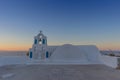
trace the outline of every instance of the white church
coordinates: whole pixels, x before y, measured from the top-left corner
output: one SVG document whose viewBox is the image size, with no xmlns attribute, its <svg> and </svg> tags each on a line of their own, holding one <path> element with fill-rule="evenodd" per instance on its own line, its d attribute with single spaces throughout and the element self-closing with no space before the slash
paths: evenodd
<svg viewBox="0 0 120 80">
<path fill-rule="evenodd" d="M 47 45 L 47 38 L 42 32 L 41 30 L 40 33 L 36 36 L 34 38 L 34 42 L 32 46 L 33 47 L 29 49 L 29 56 L 24 55 L 22 56 L 2 56 L 0 59 L 0 66 L 6 65 L 17 64 L 24 64 L 28 65 L 39 64 L 44 65 L 42 64 L 59 65 L 60 64 L 64 65 L 62 64 L 66 65 L 69 64 L 74 65 L 72 64 L 77 65 L 86 65 L 97 64 L 109 66 L 113 68 L 118 68 L 116 67 L 120 66 L 120 59 L 119 57 L 111 56 L 102 55 L 98 49 L 95 45 L 76 45 L 68 44 L 64 44 L 60 46 L 51 46 Z"/>
<path fill-rule="evenodd" d="M 33 47 L 29 49 L 29 58 L 33 61 L 44 61 L 46 63 L 50 63 L 65 64 L 63 63 L 68 64 L 99 64 L 101 63 L 100 58 L 101 55 L 97 47 L 93 45 L 77 45 L 65 44 L 61 46 L 48 46 L 47 43 L 47 38 L 42 32 L 41 30 L 40 33 L 36 36 L 34 38 L 34 42 L 32 46 Z"/>
</svg>

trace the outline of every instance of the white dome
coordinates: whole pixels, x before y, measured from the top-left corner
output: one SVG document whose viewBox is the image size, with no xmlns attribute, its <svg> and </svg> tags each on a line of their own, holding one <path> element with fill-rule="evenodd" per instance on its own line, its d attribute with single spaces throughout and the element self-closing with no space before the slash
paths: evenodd
<svg viewBox="0 0 120 80">
<path fill-rule="evenodd" d="M 76 46 L 69 44 L 65 44 L 65 45 L 58 47 L 54 52 L 51 57 L 51 60 L 58 61 L 82 61 L 80 60 L 84 61 L 82 60 L 87 60 L 86 56 L 83 51 L 80 50 L 78 46 Z"/>
</svg>

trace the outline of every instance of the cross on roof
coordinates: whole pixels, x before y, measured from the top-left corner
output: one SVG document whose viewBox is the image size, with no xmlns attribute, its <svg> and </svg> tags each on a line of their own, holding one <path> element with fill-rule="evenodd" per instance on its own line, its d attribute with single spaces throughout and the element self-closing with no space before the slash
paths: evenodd
<svg viewBox="0 0 120 80">
<path fill-rule="evenodd" d="M 40 32 L 41 33 L 42 33 L 41 29 Z"/>
</svg>

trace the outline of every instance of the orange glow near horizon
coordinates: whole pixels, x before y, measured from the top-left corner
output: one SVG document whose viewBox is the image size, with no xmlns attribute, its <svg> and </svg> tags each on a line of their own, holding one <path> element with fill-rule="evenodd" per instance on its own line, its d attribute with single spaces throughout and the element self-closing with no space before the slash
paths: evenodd
<svg viewBox="0 0 120 80">
<path fill-rule="evenodd" d="M 120 45 L 118 44 L 105 44 L 103 45 L 98 45 L 97 47 L 101 50 L 120 50 Z"/>
<path fill-rule="evenodd" d="M 31 42 L 30 44 L 26 39 L 26 41 L 22 41 L 20 43 L 20 41 L 15 39 L 14 41 L 12 38 L 7 38 L 9 39 L 5 39 L 1 40 L 0 45 L 0 51 L 28 51 L 29 49 L 30 47 L 31 49 L 32 44 L 31 46 Z"/>
<path fill-rule="evenodd" d="M 29 45 L 17 45 L 13 44 L 15 45 L 11 44 L 9 45 L 0 45 L 0 51 L 28 51 L 30 47 L 31 48 L 33 46 Z M 99 50 L 120 50 L 120 45 L 114 45 L 110 44 L 112 45 L 105 44 L 103 45 L 95 45 L 97 46 Z"/>
<path fill-rule="evenodd" d="M 31 46 L 29 45 L 24 45 L 26 46 L 22 45 L 17 45 L 19 46 L 13 45 L 3 45 L 5 46 L 1 45 L 3 46 L 0 45 L 0 51 L 28 51 Z"/>
<path fill-rule="evenodd" d="M 31 49 L 32 45 L 32 40 L 30 44 L 30 42 L 27 42 L 27 40 L 23 42 L 18 42 L 20 43 L 13 41 L 9 42 L 5 41 L 3 43 L 3 40 L 0 44 L 0 50 L 3 51 L 28 51 L 30 47 Z M 99 50 L 111 50 L 109 49 L 114 50 L 120 50 L 120 43 L 107 42 L 101 43 L 95 43 L 97 44 L 91 43 L 83 43 L 85 42 L 80 43 L 74 42 L 76 43 L 68 42 L 63 43 L 65 42 L 61 43 L 63 42 L 57 42 L 53 41 L 55 42 L 50 41 L 48 44 L 49 45 L 62 45 L 66 43 L 72 43 L 74 45 L 85 45 L 83 44 L 87 45 L 91 45 L 92 44 L 97 46 Z"/>
</svg>

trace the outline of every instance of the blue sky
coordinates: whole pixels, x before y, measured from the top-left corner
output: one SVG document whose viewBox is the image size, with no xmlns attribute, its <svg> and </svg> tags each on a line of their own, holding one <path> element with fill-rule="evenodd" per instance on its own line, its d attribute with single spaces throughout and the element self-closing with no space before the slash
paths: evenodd
<svg viewBox="0 0 120 80">
<path fill-rule="evenodd" d="M 92 44 L 96 45 L 101 49 L 120 49 L 120 36 L 119 38 L 120 30 L 120 1 L 118 0 L 0 0 L 0 38 L 1 36 L 0 44 L 3 44 L 0 46 L 0 50 L 4 49 L 13 50 L 17 48 L 13 48 L 15 47 L 19 47 L 16 49 L 26 50 L 27 48 L 31 47 L 33 41 L 33 37 L 41 30 L 47 35 L 48 39 L 48 44 L 50 45 L 54 45 L 68 43 L 76 44 L 78 45 L 83 44 L 87 45 L 88 44 Z M 2 45 L 3 46 L 5 47 L 3 49 Z M 8 49 L 7 45 L 8 46 L 10 47 Z"/>
</svg>

